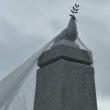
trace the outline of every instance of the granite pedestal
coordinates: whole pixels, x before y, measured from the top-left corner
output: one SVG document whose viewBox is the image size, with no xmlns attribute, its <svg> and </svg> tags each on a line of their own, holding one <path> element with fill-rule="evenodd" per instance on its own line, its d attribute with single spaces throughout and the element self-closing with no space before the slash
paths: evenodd
<svg viewBox="0 0 110 110">
<path fill-rule="evenodd" d="M 94 71 L 93 67 L 91 66 L 92 62 L 89 56 L 87 51 L 76 48 L 74 48 L 64 45 L 59 45 L 55 47 L 54 47 L 51 49 L 44 52 L 40 57 L 38 63 L 39 67 L 40 67 L 38 71 L 37 72 L 37 78 L 35 95 L 34 108 L 34 110 L 97 110 L 96 94 L 95 90 Z"/>
</svg>

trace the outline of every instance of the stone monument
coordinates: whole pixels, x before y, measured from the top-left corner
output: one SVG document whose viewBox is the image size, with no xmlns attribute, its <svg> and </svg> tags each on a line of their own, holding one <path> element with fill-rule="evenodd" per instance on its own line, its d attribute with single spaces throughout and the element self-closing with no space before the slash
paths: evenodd
<svg viewBox="0 0 110 110">
<path fill-rule="evenodd" d="M 90 56 L 90 53 L 86 50 L 81 49 L 75 41 L 77 39 L 78 35 L 76 23 L 76 19 L 73 13 L 77 13 L 79 5 L 75 4 L 72 11 L 73 15 L 71 15 L 70 23 L 69 24 L 66 29 L 56 37 L 54 41 L 54 45 L 49 49 L 44 52 L 43 53 L 39 58 L 38 63 L 39 67 L 40 67 L 37 73 L 36 89 L 35 93 L 34 110 L 97 110 L 96 93 L 95 88 L 94 73 L 94 69 L 92 66 L 92 60 Z"/>
</svg>

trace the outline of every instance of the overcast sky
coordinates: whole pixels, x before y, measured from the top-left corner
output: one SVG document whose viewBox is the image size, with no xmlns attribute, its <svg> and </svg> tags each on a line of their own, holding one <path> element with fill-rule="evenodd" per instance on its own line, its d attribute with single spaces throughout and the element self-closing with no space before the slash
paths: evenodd
<svg viewBox="0 0 110 110">
<path fill-rule="evenodd" d="M 99 110 L 110 110 L 110 73 L 109 75 L 110 69 L 110 63 L 109 59 L 110 55 L 110 6 L 110 0 L 74 0 L 20 0 L 0 0 L 0 75 L 1 79 L 8 73 L 13 70 L 13 69 L 27 58 L 33 54 L 56 35 L 61 32 L 61 30 L 65 28 L 69 21 L 70 17 L 69 18 L 70 11 L 74 3 L 76 2 L 80 4 L 80 11 L 78 15 L 77 16 L 77 21 L 79 36 L 89 49 L 92 50 L 94 57 L 95 77 L 96 83 L 96 87 L 98 100 L 98 104 Z"/>
</svg>

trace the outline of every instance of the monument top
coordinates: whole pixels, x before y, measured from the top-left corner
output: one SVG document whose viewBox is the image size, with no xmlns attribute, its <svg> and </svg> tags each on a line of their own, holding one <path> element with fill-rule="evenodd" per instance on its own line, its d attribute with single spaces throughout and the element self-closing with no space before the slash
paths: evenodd
<svg viewBox="0 0 110 110">
<path fill-rule="evenodd" d="M 80 5 L 75 4 L 73 7 L 73 10 L 71 10 L 72 14 L 69 16 L 71 16 L 70 21 L 67 27 L 55 38 L 54 43 L 57 43 L 62 40 L 68 40 L 74 42 L 75 42 L 76 38 L 77 40 L 78 34 L 76 22 L 76 19 L 75 14 L 78 13 L 79 8 L 78 10 L 79 6 Z"/>
</svg>

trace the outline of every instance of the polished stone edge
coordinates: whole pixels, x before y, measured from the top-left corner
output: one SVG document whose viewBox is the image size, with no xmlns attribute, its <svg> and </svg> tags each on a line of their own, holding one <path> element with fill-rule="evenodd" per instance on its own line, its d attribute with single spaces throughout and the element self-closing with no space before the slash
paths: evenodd
<svg viewBox="0 0 110 110">
<path fill-rule="evenodd" d="M 56 46 L 46 51 L 39 57 L 38 62 L 38 66 L 43 67 L 50 64 L 55 62 L 61 59 L 67 60 L 73 62 L 79 63 L 87 65 L 91 65 L 92 63 L 92 61 L 88 53 L 88 51 L 77 48 L 75 48 L 62 44 L 57 46 Z"/>
</svg>

